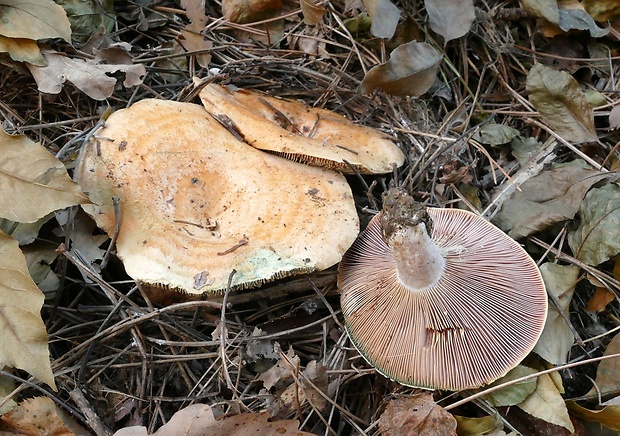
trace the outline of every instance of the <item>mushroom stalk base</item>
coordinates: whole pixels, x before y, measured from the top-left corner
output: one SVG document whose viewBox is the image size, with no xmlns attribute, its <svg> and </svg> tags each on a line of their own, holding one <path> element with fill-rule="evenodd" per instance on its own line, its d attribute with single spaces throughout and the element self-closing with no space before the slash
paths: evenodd
<svg viewBox="0 0 620 436">
<path fill-rule="evenodd" d="M 401 228 L 390 235 L 387 242 L 391 249 L 396 265 L 398 280 L 409 290 L 414 292 L 423 290 L 437 283 L 443 274 L 445 266 L 445 260 L 440 250 L 431 239 L 424 223 L 421 222 L 414 226 Z"/>
</svg>

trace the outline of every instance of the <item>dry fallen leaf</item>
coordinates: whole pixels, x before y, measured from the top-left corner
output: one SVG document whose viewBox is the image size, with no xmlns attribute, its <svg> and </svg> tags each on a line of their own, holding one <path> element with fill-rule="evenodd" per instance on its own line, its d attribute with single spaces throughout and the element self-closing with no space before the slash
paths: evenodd
<svg viewBox="0 0 620 436">
<path fill-rule="evenodd" d="M 26 62 L 39 66 L 45 66 L 46 62 L 42 55 L 38 45 L 36 41 L 30 39 L 20 38 L 10 38 L 0 35 L 0 52 L 7 52 L 13 61 Z"/>
<path fill-rule="evenodd" d="M 457 434 L 460 436 L 477 436 L 481 435 L 492 436 L 499 436 L 496 434 L 491 432 L 503 429 L 503 424 L 501 416 L 496 412 L 495 414 L 477 418 L 459 416 L 453 415 L 457 422 Z"/>
<path fill-rule="evenodd" d="M 212 48 L 212 42 L 206 40 L 201 32 L 205 28 L 207 21 L 203 2 L 183 0 L 181 5 L 186 11 L 188 17 L 192 22 L 180 31 L 183 38 L 179 38 L 179 43 L 189 52 L 203 50 L 207 50 Z M 196 59 L 199 65 L 204 68 L 208 67 L 211 60 L 211 53 L 201 53 L 196 55 Z"/>
<path fill-rule="evenodd" d="M 520 0 L 523 7 L 530 15 L 538 18 L 542 18 L 549 22 L 557 25 L 560 21 L 558 4 L 557 0 Z"/>
<path fill-rule="evenodd" d="M 382 435 L 391 436 L 421 435 L 430 436 L 443 436 L 456 435 L 457 422 L 453 416 L 434 402 L 433 397 L 431 393 L 423 393 L 415 396 L 398 398 L 390 401 L 385 410 L 379 419 L 379 429 Z"/>
<path fill-rule="evenodd" d="M 395 32 L 401 13 L 399 9 L 388 0 L 361 0 L 371 19 L 371 26 L 370 28 L 371 34 L 378 38 L 392 38 Z"/>
<path fill-rule="evenodd" d="M 297 372 L 300 364 L 300 360 L 298 356 L 295 355 L 292 347 L 290 347 L 286 355 L 282 355 L 278 362 L 258 377 L 258 381 L 263 381 L 264 387 L 269 390 L 278 383 L 292 381 L 292 374 Z"/>
<path fill-rule="evenodd" d="M 324 6 L 317 0 L 300 0 L 300 4 L 305 23 L 312 26 L 317 25 L 321 20 L 326 10 Z"/>
<path fill-rule="evenodd" d="M 591 312 L 600 312 L 604 311 L 609 303 L 615 301 L 616 297 L 615 293 L 611 291 L 604 287 L 596 287 L 594 294 L 590 298 L 585 306 L 585 310 Z"/>
<path fill-rule="evenodd" d="M 596 141 L 597 137 L 594 125 L 593 110 L 576 80 L 569 74 L 541 64 L 536 64 L 530 70 L 527 77 L 526 88 L 530 101 L 539 112 L 546 123 L 559 135 L 568 141 L 579 143 Z"/>
<path fill-rule="evenodd" d="M 615 431 L 620 431 L 620 405 L 608 405 L 599 410 L 591 410 L 581 406 L 572 400 L 567 400 L 567 406 L 571 413 L 571 415 L 577 418 L 585 420 L 599 423 L 608 428 Z"/>
<path fill-rule="evenodd" d="M 620 186 L 612 183 L 599 188 L 594 188 L 587 193 L 581 205 L 579 214 L 581 221 L 579 227 L 568 234 L 568 241 L 575 257 L 581 261 L 594 266 L 606 261 L 620 253 L 620 234 L 618 230 L 618 223 L 620 219 Z"/>
<path fill-rule="evenodd" d="M 609 125 L 610 129 L 619 129 L 620 127 L 620 104 L 618 104 L 611 109 L 609 116 Z"/>
<path fill-rule="evenodd" d="M 467 34 L 476 17 L 473 0 L 425 0 L 424 2 L 429 18 L 429 26 L 435 32 L 443 36 L 444 40 L 444 44 L 451 40 L 459 38 Z"/>
<path fill-rule="evenodd" d="M 9 412 L 0 417 L 0 431 L 9 432 L 12 434 L 27 435 L 72 436 L 87 436 L 91 434 L 78 424 L 65 412 L 61 409 L 48 397 L 35 397 L 22 402 L 16 407 Z"/>
<path fill-rule="evenodd" d="M 35 40 L 53 38 L 61 38 L 67 42 L 71 43 L 71 29 L 69 21 L 63 8 L 51 0 L 24 1 L 22 0 L 3 0 L 0 4 L 0 17 L 2 17 L 0 24 L 0 35 L 12 38 L 25 38 Z"/>
<path fill-rule="evenodd" d="M 25 258 L 20 250 L 17 242 L 10 237 L 0 232 L 0 294 L 0 330 L 2 334 L 0 338 L 0 367 L 5 365 L 25 370 L 36 378 L 46 383 L 56 390 L 54 379 L 50 365 L 47 333 L 40 314 L 44 298 L 43 293 L 39 290 L 29 274 Z"/>
<path fill-rule="evenodd" d="M 72 40 L 82 43 L 86 42 L 93 33 L 100 32 L 109 34 L 113 33 L 116 22 L 114 7 L 114 0 L 55 0 L 65 10 L 71 24 Z"/>
<path fill-rule="evenodd" d="M 196 404 L 176 412 L 168 423 L 155 432 L 152 436 L 221 436 L 225 435 L 244 436 L 278 436 L 282 435 L 301 436 L 313 436 L 312 434 L 298 430 L 299 424 L 298 420 L 267 421 L 269 417 L 268 412 L 256 413 L 247 413 L 230 416 L 216 420 L 210 406 L 202 404 Z M 113 436 L 144 436 L 148 434 L 145 427 L 129 427 L 116 432 Z"/>
<path fill-rule="evenodd" d="M 594 20 L 601 22 L 612 21 L 620 17 L 620 1 L 616 0 L 584 0 L 581 2 L 587 13 L 591 15 Z"/>
<path fill-rule="evenodd" d="M 592 16 L 584 9 L 584 5 L 577 0 L 563 0 L 559 5 L 559 21 L 558 26 L 562 31 L 567 32 L 574 30 L 580 30 L 589 31 L 591 37 L 596 38 L 600 38 L 607 35 L 609 33 L 609 29 L 598 27 Z"/>
<path fill-rule="evenodd" d="M 574 428 L 569 416 L 567 408 L 561 395 L 552 379 L 547 373 L 539 377 L 536 390 L 521 403 L 517 406 L 529 414 L 555 425 L 561 426 L 574 433 Z"/>
<path fill-rule="evenodd" d="M 235 23 L 244 24 L 263 20 L 274 17 L 279 12 L 282 7 L 282 0 L 222 0 L 222 13 L 225 18 Z"/>
<path fill-rule="evenodd" d="M 503 406 L 511 406 L 519 404 L 529 395 L 536 390 L 537 383 L 536 379 L 531 379 L 522 382 L 513 384 L 483 396 L 484 399 L 493 405 L 498 407 Z M 519 365 L 509 371 L 506 375 L 482 389 L 485 390 L 494 386 L 513 380 L 536 373 L 535 369 L 523 365 Z"/>
<path fill-rule="evenodd" d="M 614 358 L 601 361 L 597 369 L 595 382 L 596 386 L 591 389 L 588 395 L 595 395 L 599 393 L 603 395 L 619 390 L 620 390 L 620 380 L 619 376 L 620 372 L 620 358 Z M 603 355 L 605 356 L 615 354 L 620 354 L 620 334 L 616 334 L 607 346 Z"/>
<path fill-rule="evenodd" d="M 563 364 L 567 362 L 568 353 L 574 342 L 574 335 L 565 320 L 558 311 L 554 304 L 550 301 L 547 317 L 543 331 L 533 351 L 547 361 L 553 364 Z M 546 263 L 539 267 L 548 293 L 557 298 L 567 318 L 571 301 L 579 273 L 579 267 L 571 265 L 562 265 Z"/>
<path fill-rule="evenodd" d="M 428 43 L 412 41 L 401 45 L 392 51 L 388 62 L 374 67 L 366 74 L 359 89 L 359 93 L 369 93 L 378 88 L 391 95 L 404 96 L 420 96 L 430 89 L 435 80 L 440 61 L 443 56 Z"/>
<path fill-rule="evenodd" d="M 57 94 L 61 92 L 64 82 L 69 81 L 90 97 L 96 100 L 104 100 L 112 95 L 117 84 L 117 79 L 109 74 L 120 72 L 124 73 L 123 85 L 128 88 L 140 84 L 146 72 L 145 66 L 141 64 L 115 64 L 99 63 L 97 58 L 88 61 L 70 58 L 58 52 L 48 50 L 42 53 L 48 65 L 43 67 L 27 64 L 36 82 L 40 92 L 51 94 Z"/>
<path fill-rule="evenodd" d="M 24 135 L 9 135 L 0 129 L 0 154 L 2 158 L 0 162 L 0 217 L 19 222 L 31 223 L 55 210 L 78 204 L 84 204 L 89 202 L 87 196 L 83 194 L 80 188 L 68 175 L 64 165 L 39 144 L 33 142 Z"/>
<path fill-rule="evenodd" d="M 573 219 L 579 209 L 583 199 L 590 188 L 597 183 L 614 176 L 610 173 L 605 173 L 575 165 L 566 165 L 544 172 L 537 176 L 533 177 L 521 185 L 521 190 L 514 193 L 502 206 L 501 211 L 493 218 L 493 223 L 509 234 L 513 239 L 518 239 L 546 229 L 557 223 Z"/>
</svg>

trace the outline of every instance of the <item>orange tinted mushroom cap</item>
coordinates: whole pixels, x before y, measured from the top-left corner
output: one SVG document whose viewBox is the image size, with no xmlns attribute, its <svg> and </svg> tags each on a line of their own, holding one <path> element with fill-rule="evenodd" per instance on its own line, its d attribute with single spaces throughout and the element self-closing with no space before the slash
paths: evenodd
<svg viewBox="0 0 620 436">
<path fill-rule="evenodd" d="M 338 283 L 347 332 L 362 356 L 382 374 L 405 385 L 430 389 L 458 390 L 479 387 L 500 378 L 519 363 L 533 348 L 542 332 L 547 312 L 547 296 L 540 272 L 531 258 L 514 240 L 481 217 L 463 210 L 422 207 L 401 191 L 388 191 L 382 212 L 375 216 L 340 262 Z"/>
<path fill-rule="evenodd" d="M 85 208 L 110 236 L 115 230 L 114 195 L 120 198 L 120 217 L 117 252 L 130 276 L 140 282 L 181 290 L 193 294 L 212 293 L 226 289 L 231 270 L 237 270 L 232 280 L 232 288 L 246 288 L 289 275 L 324 269 L 338 262 L 359 231 L 358 218 L 351 192 L 344 176 L 334 171 L 302 165 L 259 151 L 236 139 L 199 105 L 157 100 L 144 100 L 110 115 L 104 128 L 83 149 L 77 173 L 78 182 L 96 205 Z"/>
<path fill-rule="evenodd" d="M 242 89 L 233 90 L 216 84 L 209 84 L 201 91 L 200 96 L 206 110 L 216 116 L 224 115 L 240 133 L 246 143 L 258 149 L 279 155 L 290 160 L 337 170 L 349 174 L 353 173 L 350 164 L 363 174 L 379 174 L 391 172 L 395 166 L 400 167 L 404 162 L 404 154 L 386 135 L 375 129 L 355 124 L 342 116 L 328 110 L 311 107 L 299 101 L 286 100 Z"/>
</svg>

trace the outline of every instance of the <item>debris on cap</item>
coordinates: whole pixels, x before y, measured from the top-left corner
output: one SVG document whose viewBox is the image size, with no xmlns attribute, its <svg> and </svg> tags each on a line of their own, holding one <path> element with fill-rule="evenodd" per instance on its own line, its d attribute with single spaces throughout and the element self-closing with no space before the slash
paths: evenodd
<svg viewBox="0 0 620 436">
<path fill-rule="evenodd" d="M 246 143 L 256 148 L 276 154 L 291 160 L 311 165 L 334 169 L 349 174 L 353 173 L 352 166 L 362 174 L 381 174 L 391 172 L 395 166 L 400 167 L 404 162 L 405 155 L 386 135 L 375 129 L 355 124 L 351 121 L 331 111 L 309 106 L 301 102 L 281 99 L 247 90 L 237 89 L 233 90 L 216 84 L 209 84 L 199 93 L 206 110 L 222 121 L 223 117 L 238 133 Z"/>
<path fill-rule="evenodd" d="M 535 263 L 518 243 L 481 217 L 463 210 L 422 207 L 404 192 L 389 191 L 384 198 L 384 210 L 373 218 L 367 227 L 345 255 L 339 266 L 338 284 L 341 291 L 341 304 L 347 332 L 362 356 L 382 374 L 405 385 L 430 389 L 458 390 L 479 387 L 500 378 L 519 363 L 533 348 L 542 332 L 547 312 L 547 298 L 543 280 Z"/>
<path fill-rule="evenodd" d="M 150 99 L 142 101 L 112 114 L 104 127 L 83 149 L 77 173 L 78 182 L 96 205 L 84 208 L 110 236 L 115 230 L 114 196 L 120 199 L 120 219 L 116 250 L 130 276 L 140 282 L 195 294 L 213 294 L 225 289 L 232 270 L 236 270 L 231 282 L 232 288 L 249 288 L 281 277 L 324 269 L 338 262 L 359 232 L 358 217 L 350 189 L 344 177 L 335 171 L 302 165 L 255 149 L 238 140 L 199 105 Z"/>
</svg>

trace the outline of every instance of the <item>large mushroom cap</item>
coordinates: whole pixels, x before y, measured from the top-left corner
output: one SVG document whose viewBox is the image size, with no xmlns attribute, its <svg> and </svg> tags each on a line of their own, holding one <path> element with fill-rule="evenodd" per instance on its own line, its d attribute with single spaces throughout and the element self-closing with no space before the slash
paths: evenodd
<svg viewBox="0 0 620 436">
<path fill-rule="evenodd" d="M 404 154 L 386 135 L 372 128 L 354 124 L 349 120 L 331 111 L 308 106 L 299 101 L 285 100 L 251 91 L 239 89 L 234 91 L 216 84 L 210 84 L 201 91 L 200 96 L 206 110 L 216 116 L 225 115 L 243 137 L 244 141 L 256 148 L 273 153 L 298 162 L 335 169 L 345 173 L 352 173 L 349 163 L 361 173 L 370 174 L 379 174 L 391 172 L 395 166 L 400 167 L 404 162 Z"/>
<path fill-rule="evenodd" d="M 200 294 L 225 289 L 232 269 L 236 270 L 232 283 L 232 287 L 250 287 L 266 281 L 294 274 L 324 269 L 338 262 L 359 231 L 357 214 L 350 190 L 343 175 L 333 171 L 301 165 L 257 150 L 239 141 L 198 105 L 157 100 L 144 100 L 110 115 L 105 126 L 83 149 L 77 174 L 78 181 L 96 205 L 85 209 L 110 236 L 116 228 L 112 196 L 120 197 L 120 230 L 117 241 L 117 252 L 130 276 L 139 281 Z"/>
<path fill-rule="evenodd" d="M 534 262 L 516 242 L 482 218 L 464 210 L 428 208 L 426 212 L 432 223 L 430 237 L 445 260 L 442 272 L 432 285 L 419 289 L 407 288 L 399 278 L 394 257 L 382 231 L 381 213 L 375 217 L 345 255 L 339 267 L 339 284 L 342 308 L 348 333 L 359 351 L 380 373 L 405 385 L 431 389 L 459 390 L 481 386 L 497 379 L 519 363 L 533 348 L 543 330 L 547 309 L 546 291 L 541 276 Z"/>
</svg>

